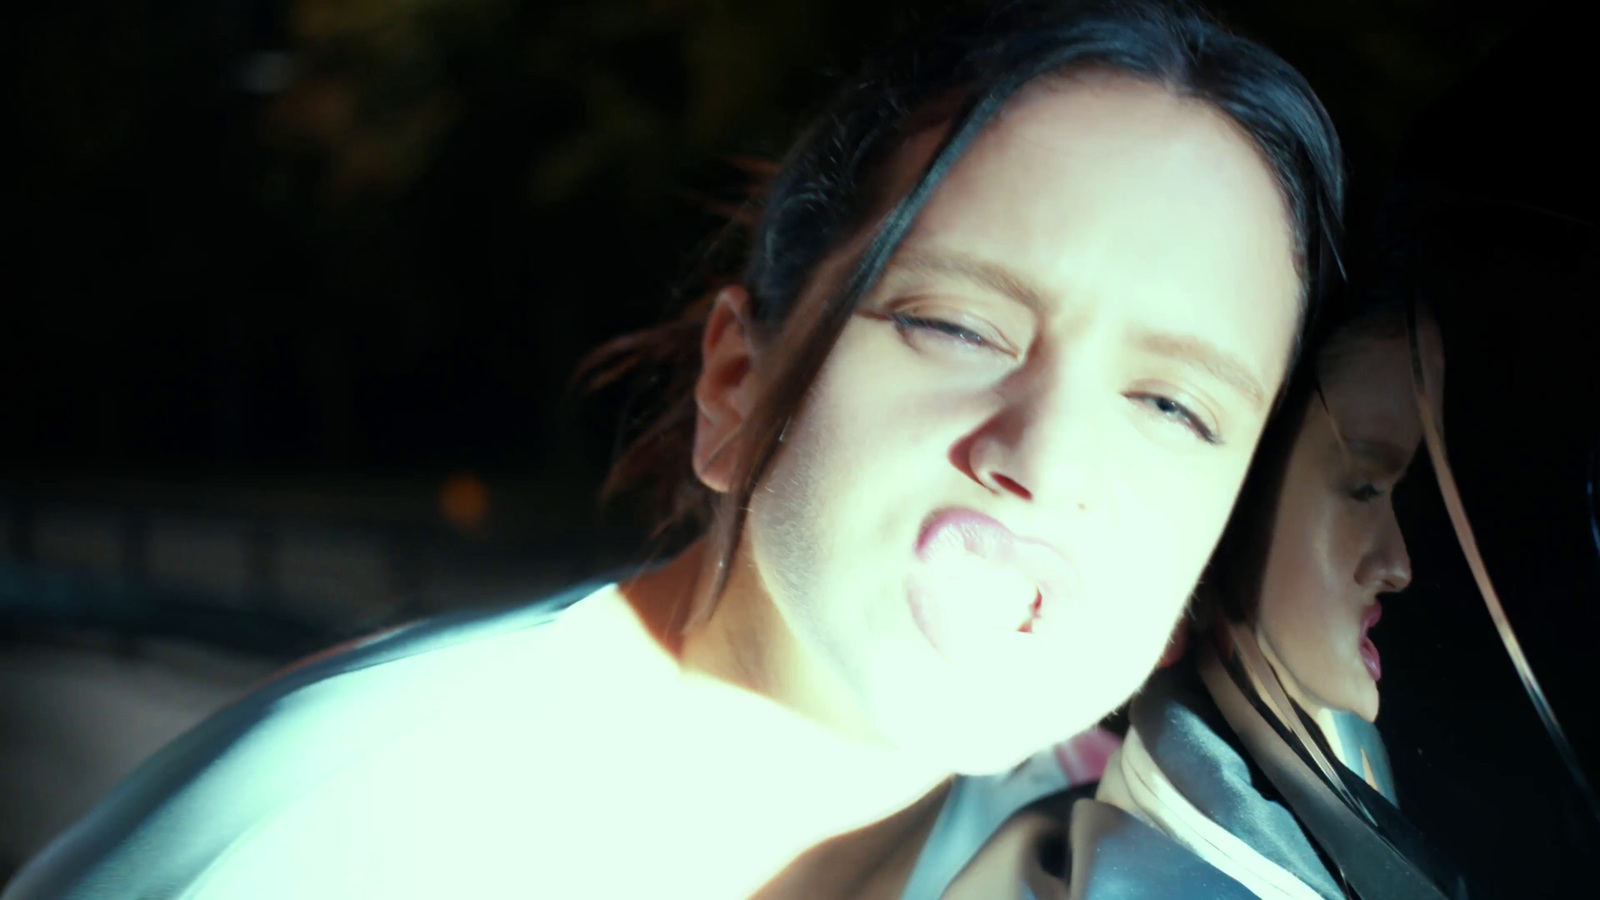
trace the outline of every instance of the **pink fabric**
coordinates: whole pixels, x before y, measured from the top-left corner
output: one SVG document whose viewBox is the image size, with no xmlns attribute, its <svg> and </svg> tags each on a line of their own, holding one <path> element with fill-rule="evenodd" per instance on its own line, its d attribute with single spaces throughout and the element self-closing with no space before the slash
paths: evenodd
<svg viewBox="0 0 1600 900">
<path fill-rule="evenodd" d="M 1057 745 L 1054 750 L 1056 760 L 1070 784 L 1076 785 L 1100 780 L 1110 757 L 1121 745 L 1122 741 L 1118 736 L 1102 728 L 1096 727 Z"/>
</svg>

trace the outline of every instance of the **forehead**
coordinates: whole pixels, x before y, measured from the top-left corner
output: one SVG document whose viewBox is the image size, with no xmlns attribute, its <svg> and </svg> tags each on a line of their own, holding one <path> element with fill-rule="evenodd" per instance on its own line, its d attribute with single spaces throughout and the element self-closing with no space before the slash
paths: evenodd
<svg viewBox="0 0 1600 900">
<path fill-rule="evenodd" d="M 1417 410 L 1409 344 L 1406 336 L 1372 338 L 1361 341 L 1345 353 L 1336 369 L 1323 377 L 1323 393 L 1328 409 L 1341 432 L 1350 436 L 1386 440 L 1411 448 L 1421 440 L 1421 425 Z M 1429 353 L 1423 363 L 1436 374 L 1429 379 L 1437 383 L 1442 374 L 1442 360 Z"/>
<path fill-rule="evenodd" d="M 1298 318 L 1300 285 L 1288 216 L 1274 176 L 1250 140 L 1230 120 L 1205 103 L 1180 97 L 1161 86 L 1129 77 L 1095 73 L 1041 82 L 1023 91 L 974 142 L 934 193 L 905 242 L 908 249 L 960 252 L 1002 264 L 1058 297 L 1062 314 L 1093 313 L 1190 331 L 1259 362 L 1264 383 L 1278 383 Z M 925 133 L 911 140 L 899 175 L 931 153 L 941 134 Z"/>
</svg>

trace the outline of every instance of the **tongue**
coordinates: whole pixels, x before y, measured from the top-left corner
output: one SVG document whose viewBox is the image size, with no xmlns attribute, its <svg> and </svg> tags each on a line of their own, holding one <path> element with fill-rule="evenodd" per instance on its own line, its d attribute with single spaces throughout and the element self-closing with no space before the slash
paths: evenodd
<svg viewBox="0 0 1600 900">
<path fill-rule="evenodd" d="M 1001 651 L 1004 640 L 1029 622 L 1037 592 L 1036 586 L 1009 566 L 998 565 L 968 552 L 943 552 L 924 562 L 913 585 L 913 611 L 921 628 L 938 650 L 954 661 L 972 661 Z"/>
<path fill-rule="evenodd" d="M 1362 660 L 1369 673 L 1374 680 L 1381 680 L 1381 657 L 1374 643 L 1369 637 L 1363 636 L 1359 646 Z"/>
</svg>

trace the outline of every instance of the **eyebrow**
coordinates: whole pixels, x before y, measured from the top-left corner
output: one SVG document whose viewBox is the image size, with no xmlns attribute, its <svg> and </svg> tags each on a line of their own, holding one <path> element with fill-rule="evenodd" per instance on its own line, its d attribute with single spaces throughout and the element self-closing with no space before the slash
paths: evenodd
<svg viewBox="0 0 1600 900">
<path fill-rule="evenodd" d="M 1383 440 L 1347 439 L 1342 442 L 1352 456 L 1359 457 L 1378 464 L 1384 473 L 1402 473 L 1409 469 L 1413 455 L 1396 444 Z"/>
<path fill-rule="evenodd" d="M 1049 294 L 1005 266 L 964 254 L 907 250 L 891 261 L 891 268 L 922 275 L 954 277 L 1007 297 L 1040 314 L 1050 307 Z M 1234 388 L 1258 408 L 1264 407 L 1267 392 L 1248 368 L 1236 358 L 1204 340 L 1193 336 L 1148 331 L 1139 335 L 1138 344 L 1146 351 L 1175 361 L 1197 370 Z"/>
<path fill-rule="evenodd" d="M 891 267 L 916 274 L 955 277 L 1007 297 L 1037 312 L 1048 308 L 1047 293 L 1002 265 L 959 253 L 932 253 L 924 251 L 908 250 L 891 261 Z"/>
<path fill-rule="evenodd" d="M 1234 357 L 1209 342 L 1194 336 L 1155 332 L 1145 332 L 1139 336 L 1139 345 L 1147 351 L 1174 361 L 1201 372 L 1232 387 L 1244 396 L 1258 409 L 1265 405 L 1266 391 L 1247 366 Z"/>
</svg>

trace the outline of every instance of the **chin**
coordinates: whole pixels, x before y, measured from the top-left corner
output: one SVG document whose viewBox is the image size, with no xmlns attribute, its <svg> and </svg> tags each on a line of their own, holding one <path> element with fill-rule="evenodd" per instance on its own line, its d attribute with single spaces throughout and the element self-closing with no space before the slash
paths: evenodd
<svg viewBox="0 0 1600 900">
<path fill-rule="evenodd" d="M 1356 714 L 1369 723 L 1374 723 L 1378 716 L 1380 709 L 1380 701 L 1375 697 L 1367 704 L 1362 708 L 1355 710 Z"/>
<path fill-rule="evenodd" d="M 1348 710 L 1362 719 L 1370 723 L 1375 722 L 1379 712 L 1380 704 L 1380 697 L 1377 685 L 1369 679 L 1363 669 L 1362 678 L 1365 683 L 1355 691 L 1351 702 L 1348 706 Z"/>
<path fill-rule="evenodd" d="M 893 742 L 943 770 L 958 774 L 974 776 L 1004 773 L 1016 767 L 1041 750 L 1054 745 L 1062 738 L 1041 728 L 1037 705 L 1024 725 L 1003 715 L 984 715 L 997 710 L 967 710 L 967 716 L 950 706 L 944 706 L 932 717 L 916 723 L 900 723 L 911 727 L 900 731 Z"/>
</svg>

